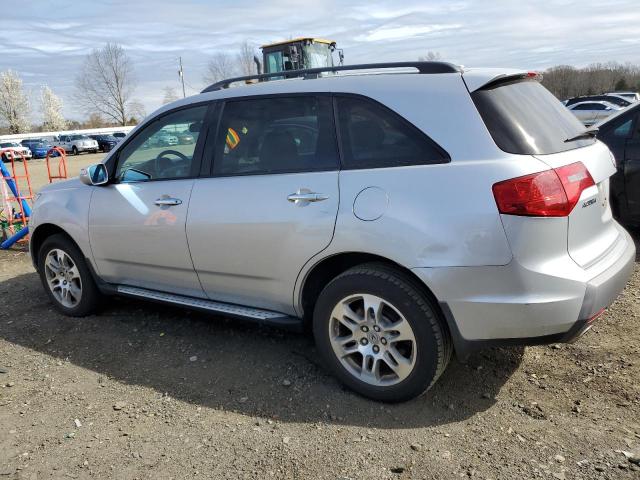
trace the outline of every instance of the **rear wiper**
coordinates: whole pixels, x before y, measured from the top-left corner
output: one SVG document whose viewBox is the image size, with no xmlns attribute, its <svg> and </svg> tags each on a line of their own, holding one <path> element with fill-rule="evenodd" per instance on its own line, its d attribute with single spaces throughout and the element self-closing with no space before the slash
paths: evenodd
<svg viewBox="0 0 640 480">
<path fill-rule="evenodd" d="M 599 128 L 595 127 L 592 128 L 586 129 L 580 133 L 574 136 L 568 138 L 563 141 L 566 142 L 564 143 L 573 141 L 581 138 L 588 137 L 594 137 L 598 134 L 599 130 Z"/>
</svg>

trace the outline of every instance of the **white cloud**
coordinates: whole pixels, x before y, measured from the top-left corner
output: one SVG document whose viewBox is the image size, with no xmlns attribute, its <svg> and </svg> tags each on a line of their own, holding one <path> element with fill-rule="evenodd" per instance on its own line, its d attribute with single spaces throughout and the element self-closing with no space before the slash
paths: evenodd
<svg viewBox="0 0 640 480">
<path fill-rule="evenodd" d="M 64 99 L 66 114 L 75 119 L 85 115 L 75 107 L 74 77 L 87 53 L 109 41 L 123 44 L 136 67 L 138 86 L 136 93 L 149 113 L 159 106 L 164 86 L 178 87 L 177 56 L 183 57 L 188 94 L 196 93 L 205 86 L 202 79 L 209 56 L 220 51 L 233 53 L 244 39 L 257 44 L 298 36 L 320 36 L 334 39 L 345 51 L 347 63 L 378 61 L 414 60 L 431 50 L 440 52 L 444 59 L 467 65 L 504 66 L 540 69 L 556 64 L 584 65 L 592 62 L 615 61 L 640 63 L 640 10 L 636 0 L 532 0 L 528 2 L 469 0 L 378 0 L 315 0 L 303 6 L 296 0 L 272 0 L 265 2 L 242 0 L 184 0 L 103 0 L 96 2 L 65 0 L 33 0 L 3 11 L 4 24 L 12 27 L 0 31 L 0 70 L 13 69 L 22 74 L 26 86 L 36 94 L 44 82 Z"/>
<path fill-rule="evenodd" d="M 409 39 L 410 37 L 423 36 L 430 33 L 441 31 L 461 28 L 462 24 L 448 24 L 436 25 L 392 26 L 385 26 L 371 30 L 365 34 L 354 37 L 354 41 L 365 42 L 375 42 L 389 40 Z"/>
</svg>

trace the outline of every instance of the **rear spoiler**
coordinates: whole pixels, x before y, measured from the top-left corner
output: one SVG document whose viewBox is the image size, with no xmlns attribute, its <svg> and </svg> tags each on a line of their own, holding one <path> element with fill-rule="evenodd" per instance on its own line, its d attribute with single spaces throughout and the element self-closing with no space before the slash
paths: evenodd
<svg viewBox="0 0 640 480">
<path fill-rule="evenodd" d="M 470 93 L 483 88 L 487 88 L 502 83 L 522 79 L 532 79 L 542 81 L 542 74 L 533 71 L 494 69 L 469 69 L 464 71 L 462 77 Z"/>
</svg>

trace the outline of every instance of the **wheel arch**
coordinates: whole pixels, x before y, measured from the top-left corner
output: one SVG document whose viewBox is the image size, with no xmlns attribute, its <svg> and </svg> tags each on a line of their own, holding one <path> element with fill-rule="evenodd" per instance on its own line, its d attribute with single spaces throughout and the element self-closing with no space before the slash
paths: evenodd
<svg viewBox="0 0 640 480">
<path fill-rule="evenodd" d="M 82 250 L 77 241 L 69 233 L 59 226 L 52 223 L 44 223 L 37 226 L 33 232 L 30 232 L 30 253 L 33 265 L 38 269 L 38 253 L 44 241 L 49 237 L 56 234 L 61 234 L 69 238 L 82 253 Z"/>
<path fill-rule="evenodd" d="M 429 287 L 410 269 L 388 258 L 379 255 L 362 252 L 342 252 L 320 259 L 306 272 L 301 282 L 296 300 L 296 304 L 306 324 L 310 322 L 317 297 L 327 283 L 348 269 L 366 263 L 381 263 L 398 271 L 407 277 L 430 299 L 442 318 L 444 327 L 448 329 L 447 323 L 438 301 Z"/>
</svg>

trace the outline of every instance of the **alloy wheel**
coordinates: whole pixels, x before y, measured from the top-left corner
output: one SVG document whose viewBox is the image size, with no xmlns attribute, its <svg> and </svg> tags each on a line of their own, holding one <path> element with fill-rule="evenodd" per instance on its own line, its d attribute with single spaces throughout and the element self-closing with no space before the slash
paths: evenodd
<svg viewBox="0 0 640 480">
<path fill-rule="evenodd" d="M 417 342 L 411 325 L 398 309 L 382 298 L 372 294 L 355 294 L 341 300 L 333 309 L 329 323 L 329 338 L 333 351 L 345 369 L 356 378 L 368 384 L 376 386 L 390 386 L 403 381 L 411 374 L 416 363 L 417 349 Z"/>
<path fill-rule="evenodd" d="M 45 276 L 50 290 L 57 301 L 65 307 L 70 308 L 77 306 L 81 299 L 82 293 L 82 282 L 78 268 L 72 258 L 64 251 L 60 249 L 52 249 L 46 256 L 44 264 Z"/>
</svg>

